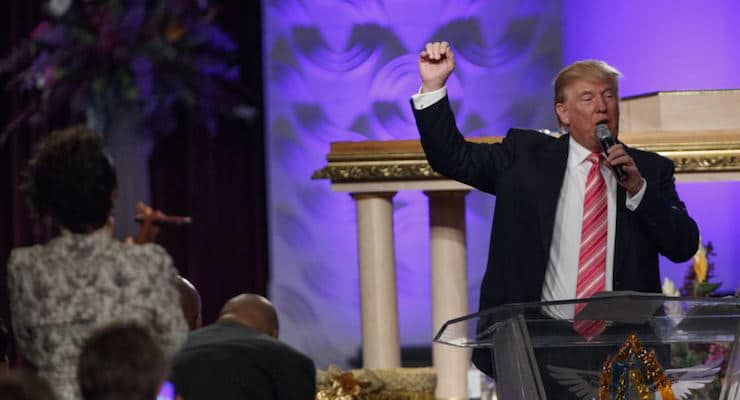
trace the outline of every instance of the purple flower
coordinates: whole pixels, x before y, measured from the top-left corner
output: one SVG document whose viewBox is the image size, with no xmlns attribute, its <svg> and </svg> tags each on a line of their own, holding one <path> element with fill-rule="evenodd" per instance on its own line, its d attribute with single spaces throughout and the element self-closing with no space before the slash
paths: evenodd
<svg viewBox="0 0 740 400">
<path fill-rule="evenodd" d="M 133 58 L 130 65 L 133 73 L 133 77 L 140 97 L 142 99 L 148 99 L 152 97 L 153 91 L 153 86 L 152 65 L 151 60 L 144 55 Z"/>
<path fill-rule="evenodd" d="M 44 86 L 53 86 L 55 82 L 54 82 L 56 75 L 56 71 L 54 67 L 50 65 L 44 69 L 43 74 L 43 78 Z"/>
<path fill-rule="evenodd" d="M 146 6 L 145 1 L 137 0 L 130 5 L 128 10 L 122 19 L 120 24 L 119 29 L 129 35 L 128 39 L 130 43 L 135 41 L 140 31 L 146 17 Z"/>
<path fill-rule="evenodd" d="M 48 52 L 42 51 L 30 65 L 26 72 L 26 84 L 28 88 L 34 88 L 43 89 L 44 85 L 44 78 L 45 72 L 50 66 L 50 57 Z"/>
<path fill-rule="evenodd" d="M 39 23 L 33 30 L 30 35 L 31 39 L 36 40 L 41 40 L 51 28 L 51 24 L 47 21 L 46 21 Z"/>
<path fill-rule="evenodd" d="M 235 51 L 237 47 L 235 42 L 231 38 L 231 37 L 218 27 L 211 25 L 204 25 L 196 27 L 194 31 L 194 40 L 198 43 L 202 43 L 214 49 L 226 52 L 231 52 Z"/>
<path fill-rule="evenodd" d="M 240 67 L 235 65 L 226 70 L 224 76 L 225 79 L 230 81 L 234 81 L 238 79 L 240 74 Z"/>
<path fill-rule="evenodd" d="M 168 5 L 174 10 L 178 11 L 183 10 L 186 6 L 187 0 L 167 0 Z"/>
<path fill-rule="evenodd" d="M 59 46 L 63 44 L 66 39 L 66 31 L 64 27 L 60 25 L 50 23 L 45 21 L 37 25 L 32 32 L 30 37 L 34 41 L 47 46 Z"/>
<path fill-rule="evenodd" d="M 226 73 L 229 66 L 221 59 L 208 55 L 203 55 L 198 58 L 195 63 L 196 67 L 202 72 L 206 75 L 217 76 L 224 76 Z"/>
</svg>

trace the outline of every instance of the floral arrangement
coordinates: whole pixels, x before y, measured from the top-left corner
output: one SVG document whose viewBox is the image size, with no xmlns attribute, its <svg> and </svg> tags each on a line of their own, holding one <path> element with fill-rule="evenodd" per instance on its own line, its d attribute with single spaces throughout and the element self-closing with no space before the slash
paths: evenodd
<svg viewBox="0 0 740 400">
<path fill-rule="evenodd" d="M 238 97 L 233 89 L 240 70 L 230 62 L 237 48 L 233 40 L 213 22 L 217 9 L 208 6 L 207 0 L 52 0 L 44 7 L 48 18 L 36 26 L 29 38 L 18 45 L 0 64 L 0 73 L 11 73 L 10 87 L 32 93 L 31 102 L 24 112 L 8 125 L 3 136 L 27 122 L 32 126 L 63 116 L 69 124 L 84 120 L 95 129 L 105 131 L 117 110 L 135 108 L 149 128 L 156 132 L 166 132 L 175 128 L 174 105 L 179 102 L 195 110 L 200 122 L 212 133 L 216 130 L 216 120 L 220 110 L 239 112 Z"/>
<path fill-rule="evenodd" d="M 714 263 L 709 261 L 709 257 L 714 255 L 712 242 L 708 242 L 704 245 L 700 244 L 696 254 L 694 256 L 692 266 L 689 270 L 685 278 L 683 286 L 680 291 L 682 296 L 707 297 L 713 295 L 718 288 L 722 286 L 722 282 L 716 283 L 710 283 L 709 280 L 711 279 L 714 268 Z"/>
<path fill-rule="evenodd" d="M 714 255 L 712 243 L 708 242 L 705 244 L 699 244 L 699 248 L 693 258 L 692 263 L 688 270 L 682 287 L 678 290 L 670 279 L 664 277 L 663 294 L 671 296 L 710 297 L 723 283 L 710 283 L 715 264 L 709 258 Z M 712 361 L 720 358 L 724 360 L 721 366 L 721 376 L 726 372 L 730 349 L 729 344 L 719 343 L 697 343 L 689 345 L 685 343 L 671 344 L 672 365 L 676 368 L 689 367 Z M 720 379 L 716 379 L 700 390 L 693 390 L 689 398 L 693 400 L 707 400 L 719 398 L 721 387 Z"/>
</svg>

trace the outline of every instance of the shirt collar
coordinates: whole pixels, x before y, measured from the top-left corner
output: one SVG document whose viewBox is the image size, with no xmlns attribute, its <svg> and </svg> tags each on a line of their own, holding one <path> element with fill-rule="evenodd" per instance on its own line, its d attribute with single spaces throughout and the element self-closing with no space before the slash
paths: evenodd
<svg viewBox="0 0 740 400">
<path fill-rule="evenodd" d="M 110 230 L 105 226 L 97 230 L 89 233 L 74 233 L 64 228 L 61 229 L 61 234 L 48 243 L 59 250 L 63 254 L 74 257 L 93 257 L 99 251 L 108 247 L 113 239 Z"/>
<path fill-rule="evenodd" d="M 60 239 L 67 242 L 96 243 L 111 240 L 112 236 L 112 232 L 106 224 L 104 226 L 90 233 L 75 233 L 63 227 L 59 230 L 61 231 Z"/>
<path fill-rule="evenodd" d="M 592 154 L 592 152 L 574 140 L 574 139 L 571 135 L 569 138 L 568 163 L 568 167 L 576 167 L 580 165 L 587 160 L 588 156 Z"/>
</svg>

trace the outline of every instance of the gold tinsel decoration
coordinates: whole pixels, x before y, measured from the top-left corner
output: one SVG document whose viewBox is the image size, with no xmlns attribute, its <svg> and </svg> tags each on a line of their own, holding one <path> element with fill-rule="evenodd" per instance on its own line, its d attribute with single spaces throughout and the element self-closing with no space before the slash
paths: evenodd
<svg viewBox="0 0 740 400">
<path fill-rule="evenodd" d="M 320 371 L 317 380 L 317 389 L 316 400 L 434 400 L 434 388 L 436 381 L 434 371 L 429 368 L 407 369 L 402 368 L 386 370 L 365 370 L 342 371 L 331 365 L 327 371 Z"/>
<path fill-rule="evenodd" d="M 635 334 L 631 334 L 620 348 L 617 354 L 611 359 L 607 358 L 602 367 L 599 389 L 599 400 L 608 400 L 611 391 L 614 364 L 627 361 L 633 358 L 637 359 L 645 370 L 644 377 L 639 370 L 633 369 L 628 370 L 627 374 L 622 373 L 617 377 L 616 390 L 613 400 L 627 400 L 629 395 L 627 392 L 628 382 L 635 387 L 640 400 L 648 400 L 652 397 L 649 388 L 649 383 L 654 383 L 660 393 L 663 400 L 676 400 L 670 382 L 665 376 L 662 368 L 656 358 L 654 351 L 645 349 Z"/>
</svg>

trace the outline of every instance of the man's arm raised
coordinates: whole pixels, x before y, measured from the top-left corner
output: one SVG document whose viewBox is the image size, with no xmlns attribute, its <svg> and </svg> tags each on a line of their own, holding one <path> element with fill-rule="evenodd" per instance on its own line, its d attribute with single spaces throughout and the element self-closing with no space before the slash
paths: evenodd
<svg viewBox="0 0 740 400">
<path fill-rule="evenodd" d="M 420 137 L 428 162 L 435 171 L 450 178 L 475 187 L 485 192 L 495 193 L 496 173 L 510 158 L 509 149 L 499 144 L 486 144 L 467 142 L 457 128 L 453 112 L 446 94 L 445 85 L 455 66 L 454 55 L 447 41 L 427 43 L 419 58 L 419 68 L 422 81 L 421 93 L 412 96 L 412 106 Z"/>
</svg>

